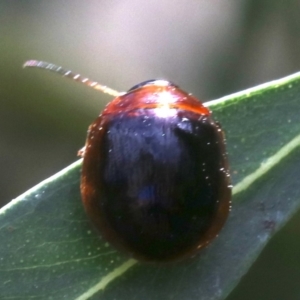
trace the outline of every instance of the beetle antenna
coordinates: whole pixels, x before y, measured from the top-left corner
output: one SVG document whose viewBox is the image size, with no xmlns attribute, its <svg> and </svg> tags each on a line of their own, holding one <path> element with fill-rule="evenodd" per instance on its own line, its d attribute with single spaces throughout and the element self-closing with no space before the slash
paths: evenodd
<svg viewBox="0 0 300 300">
<path fill-rule="evenodd" d="M 42 61 L 33 60 L 29 60 L 24 63 L 23 67 L 34 67 L 48 70 L 57 73 L 61 74 L 62 76 L 70 78 L 74 80 L 90 87 L 94 89 L 99 90 L 104 93 L 108 94 L 115 97 L 119 96 L 123 93 L 121 93 L 106 86 L 100 84 L 87 78 L 68 70 L 54 64 Z"/>
</svg>

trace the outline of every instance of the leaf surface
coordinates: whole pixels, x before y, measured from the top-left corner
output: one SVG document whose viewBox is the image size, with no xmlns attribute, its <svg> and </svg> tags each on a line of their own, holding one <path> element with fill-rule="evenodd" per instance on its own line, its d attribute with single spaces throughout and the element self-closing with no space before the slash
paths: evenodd
<svg viewBox="0 0 300 300">
<path fill-rule="evenodd" d="M 299 209 L 300 203 L 300 149 L 300 73 L 213 101 L 206 103 L 213 112 L 214 118 L 220 122 L 226 133 L 233 185 L 233 206 L 228 222 L 217 239 L 196 257 L 179 263 L 162 266 L 141 264 L 116 251 L 96 234 L 85 214 L 81 203 L 79 187 L 81 160 L 75 163 L 15 199 L 0 210 L 0 299 L 131 299 L 195 299 L 210 300 L 225 299 L 254 261 L 270 238 Z"/>
</svg>

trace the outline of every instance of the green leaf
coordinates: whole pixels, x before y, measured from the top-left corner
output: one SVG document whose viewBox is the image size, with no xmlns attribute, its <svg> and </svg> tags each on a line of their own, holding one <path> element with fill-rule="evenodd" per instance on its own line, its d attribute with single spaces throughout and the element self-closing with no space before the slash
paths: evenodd
<svg viewBox="0 0 300 300">
<path fill-rule="evenodd" d="M 300 205 L 300 190 L 299 186 L 300 138 L 299 114 L 300 108 L 300 73 L 272 82 L 214 101 L 206 103 L 214 113 L 214 117 L 221 123 L 226 133 L 233 184 L 233 206 L 229 219 L 219 237 L 196 257 L 179 263 L 160 266 L 137 263 L 112 248 L 95 233 L 84 212 L 81 202 L 79 188 L 81 160 L 77 162 L 18 197 L 0 210 L 0 299 L 176 299 L 224 299 L 239 281 L 259 254 L 270 238 L 296 211 Z"/>
</svg>

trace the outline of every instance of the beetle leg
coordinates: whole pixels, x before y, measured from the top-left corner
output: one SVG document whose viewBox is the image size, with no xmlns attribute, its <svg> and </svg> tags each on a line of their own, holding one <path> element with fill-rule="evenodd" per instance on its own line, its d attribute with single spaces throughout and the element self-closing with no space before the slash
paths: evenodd
<svg viewBox="0 0 300 300">
<path fill-rule="evenodd" d="M 79 156 L 83 158 L 85 153 L 86 146 L 84 146 L 84 147 L 80 149 L 77 153 L 77 156 Z"/>
</svg>

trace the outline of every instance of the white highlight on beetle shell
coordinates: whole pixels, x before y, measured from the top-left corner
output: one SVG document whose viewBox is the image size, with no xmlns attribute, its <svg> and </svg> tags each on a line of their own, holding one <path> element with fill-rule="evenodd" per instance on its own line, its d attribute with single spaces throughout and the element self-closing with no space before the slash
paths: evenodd
<svg viewBox="0 0 300 300">
<path fill-rule="evenodd" d="M 176 113 L 176 109 L 173 108 L 169 105 L 172 103 L 176 102 L 176 97 L 172 94 L 167 91 L 163 91 L 165 92 L 161 92 L 158 94 L 159 98 L 158 97 L 159 103 L 155 109 L 155 112 L 157 116 L 163 118 L 175 116 L 177 112 Z"/>
</svg>

